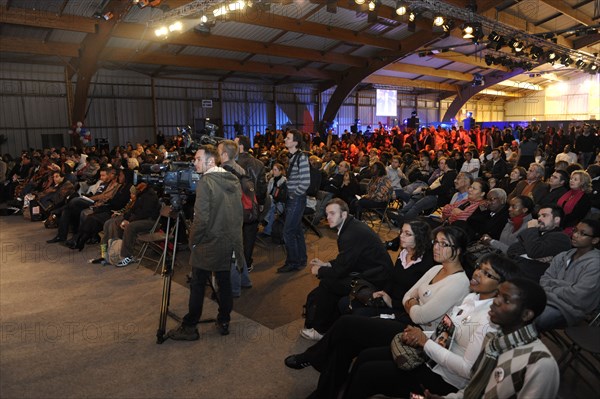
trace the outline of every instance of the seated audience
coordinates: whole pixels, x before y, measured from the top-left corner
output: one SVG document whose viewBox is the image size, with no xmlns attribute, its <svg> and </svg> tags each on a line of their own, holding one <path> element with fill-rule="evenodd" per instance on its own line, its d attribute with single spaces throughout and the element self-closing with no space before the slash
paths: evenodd
<svg viewBox="0 0 600 399">
<path fill-rule="evenodd" d="M 419 220 L 413 220 L 405 222 L 398 237 L 390 242 L 391 248 L 386 241 L 387 249 L 395 251 L 401 248 L 391 277 L 385 285 L 384 289 L 373 293 L 373 299 L 382 298 L 387 308 L 367 307 L 356 301 L 350 302 L 348 298 L 343 298 L 340 302 L 340 310 L 344 313 L 351 313 L 357 315 L 374 316 L 391 311 L 399 316 L 404 312 L 402 300 L 405 294 L 433 265 L 433 261 L 431 241 L 431 231 L 428 224 Z"/>
<path fill-rule="evenodd" d="M 378 209 L 385 208 L 392 197 L 393 192 L 390 180 L 387 176 L 385 167 L 381 162 L 377 161 L 371 167 L 371 171 L 372 177 L 368 183 L 367 187 L 367 191 L 359 200 L 352 202 L 354 212 L 353 213 L 360 221 L 363 209 Z"/>
<path fill-rule="evenodd" d="M 525 180 L 518 183 L 513 191 L 508 196 L 509 200 L 519 195 L 525 195 L 531 197 L 536 204 L 545 196 L 548 191 L 548 185 L 542 181 L 544 177 L 545 173 L 544 167 L 536 163 L 531 163 L 527 172 L 527 176 Z"/>
<path fill-rule="evenodd" d="M 543 311 L 546 303 L 546 297 L 542 288 L 537 284 L 526 279 L 512 278 L 500 285 L 498 296 L 494 299 L 489 313 L 490 321 L 500 327 L 500 332 L 487 335 L 483 345 L 484 348 L 475 362 L 470 380 L 466 387 L 458 392 L 442 396 L 447 399 L 484 398 L 511 399 L 516 398 L 555 398 L 559 387 L 560 375 L 557 363 L 548 349 L 538 337 L 538 333 L 533 324 L 535 320 Z M 426 388 L 425 397 L 429 399 L 438 399 L 442 397 L 432 393 Z"/>
<path fill-rule="evenodd" d="M 469 381 L 471 368 L 479 356 L 486 335 L 497 331 L 495 325 L 490 323 L 488 312 L 498 292 L 499 285 L 508 279 L 515 278 L 519 270 L 515 264 L 503 256 L 492 254 L 482 257 L 470 283 L 470 294 L 465 297 L 462 303 L 448 312 L 448 323 L 445 327 L 448 337 L 451 341 L 444 345 L 431 339 L 419 328 L 408 325 L 401 336 L 402 343 L 423 350 L 428 361 L 409 371 L 400 370 L 392 357 L 389 343 L 384 346 L 367 348 L 360 353 L 352 366 L 343 398 L 367 398 L 377 394 L 398 397 L 409 397 L 410 392 L 418 392 L 422 390 L 421 385 L 440 393 L 450 393 L 465 387 Z"/>
<path fill-rule="evenodd" d="M 552 258 L 562 252 L 571 249 L 569 236 L 564 233 L 561 228 L 561 222 L 564 215 L 562 208 L 555 206 L 540 209 L 538 213 L 538 218 L 530 220 L 527 224 L 527 228 L 517 235 L 517 242 L 509 246 L 507 250 L 507 255 L 513 259 L 520 266 L 521 272 L 524 276 L 538 282 L 548 267 Z"/>
<path fill-rule="evenodd" d="M 486 196 L 487 200 L 480 205 L 467 220 L 463 222 L 459 221 L 455 222 L 454 225 L 462 228 L 468 234 L 470 242 L 477 240 L 485 233 L 494 239 L 498 239 L 505 224 L 509 216 L 507 203 L 506 205 L 507 196 L 505 191 L 499 188 L 491 188 Z"/>
<path fill-rule="evenodd" d="M 504 177 L 498 181 L 498 187 L 502 188 L 508 194 L 512 193 L 518 183 L 526 178 L 527 174 L 527 170 L 523 167 L 518 166 L 512 169 L 509 176 Z"/>
<path fill-rule="evenodd" d="M 450 159 L 443 157 L 439 161 L 439 167 L 442 174 L 434 180 L 429 187 L 425 189 L 420 187 L 414 190 L 410 200 L 404 206 L 400 211 L 398 215 L 398 225 L 402 224 L 405 219 L 414 219 L 422 212 L 428 210 L 434 210 L 435 208 L 443 206 L 449 203 L 454 193 L 454 181 L 457 175 L 455 168 L 455 163 L 454 159 Z M 419 197 L 420 193 L 424 196 Z"/>
<path fill-rule="evenodd" d="M 575 225 L 587 215 L 591 208 L 590 198 L 588 194 L 592 192 L 591 179 L 587 172 L 580 170 L 572 171 L 569 183 L 570 189 L 562 196 L 558 199 L 557 203 L 563 210 L 565 215 L 562 222 L 562 227 L 565 228 L 565 233 L 569 235 Z"/>
<path fill-rule="evenodd" d="M 348 370 L 354 358 L 364 349 L 388 345 L 396 334 L 403 332 L 407 325 L 412 324 L 420 326 L 424 330 L 431 331 L 435 330 L 442 317 L 455 306 L 460 304 L 468 292 L 469 280 L 465 274 L 461 263 L 467 243 L 467 237 L 461 229 L 450 226 L 437 228 L 433 233 L 435 238 L 433 244 L 434 260 L 442 264 L 433 267 L 404 295 L 403 304 L 406 314 L 394 320 L 346 315 L 338 319 L 320 341 L 301 354 L 293 355 L 285 359 L 285 363 L 288 367 L 297 369 L 312 366 L 321 373 L 316 391 L 312 397 L 319 398 L 334 398 L 346 379 Z"/>
<path fill-rule="evenodd" d="M 508 210 L 509 218 L 498 239 L 493 239 L 489 234 L 484 234 L 480 239 L 481 243 L 499 251 L 506 253 L 508 249 L 513 243 L 517 242 L 517 238 L 520 233 L 527 228 L 527 225 L 532 218 L 531 214 L 533 206 L 533 202 L 530 197 L 520 195 L 510 200 Z"/>
<path fill-rule="evenodd" d="M 301 332 L 302 337 L 313 340 L 319 340 L 337 318 L 337 304 L 340 299 L 350 293 L 352 281 L 357 277 L 367 280 L 378 288 L 383 288 L 390 275 L 392 268 L 392 262 L 378 235 L 365 224 L 350 215 L 347 204 L 339 199 L 333 199 L 326 205 L 326 215 L 330 228 L 337 230 L 338 238 L 338 254 L 335 259 L 325 262 L 317 258 L 310 261 L 311 273 L 319 279 L 319 285 L 309 295 L 307 299 L 307 311 L 313 315 Z"/>
<path fill-rule="evenodd" d="M 576 225 L 572 233 L 571 242 L 573 249 L 561 253 L 555 256 L 550 265 L 540 280 L 540 284 L 546 293 L 548 300 L 545 310 L 536 320 L 537 331 L 543 331 L 575 325 L 598 308 L 600 301 L 600 250 L 596 248 L 600 242 L 600 222 L 592 219 L 586 219 Z"/>
<path fill-rule="evenodd" d="M 453 223 L 457 221 L 461 221 L 467 220 L 478 207 L 485 201 L 485 197 L 489 189 L 489 185 L 483 180 L 477 180 L 468 188 L 468 197 L 462 200 L 452 204 L 448 204 L 442 208 L 441 216 L 441 221 L 445 223 Z"/>
<path fill-rule="evenodd" d="M 541 207 L 548 206 L 556 205 L 559 198 L 563 196 L 568 190 L 569 179 L 569 175 L 565 171 L 561 170 L 555 170 L 548 179 L 548 183 L 549 191 L 542 197 L 539 200 L 536 204 L 536 209 L 540 209 Z"/>
</svg>

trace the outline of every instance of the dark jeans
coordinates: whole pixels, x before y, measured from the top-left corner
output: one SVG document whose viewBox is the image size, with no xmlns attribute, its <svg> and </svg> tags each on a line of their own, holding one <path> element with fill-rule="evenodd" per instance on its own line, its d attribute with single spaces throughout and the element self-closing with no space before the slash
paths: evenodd
<svg viewBox="0 0 600 399">
<path fill-rule="evenodd" d="M 247 267 L 251 266 L 253 262 L 252 256 L 258 230 L 258 222 L 253 223 L 243 224 L 243 241 L 244 255 Z"/>
<path fill-rule="evenodd" d="M 362 198 L 356 202 L 355 207 L 355 217 L 360 220 L 362 215 L 362 211 L 365 209 L 379 209 L 384 210 L 387 204 L 386 202 L 376 201 L 366 198 Z"/>
<path fill-rule="evenodd" d="M 286 204 L 285 223 L 284 221 L 283 238 L 285 243 L 287 255 L 286 258 L 286 264 L 298 268 L 306 266 L 307 258 L 306 246 L 302 224 L 302 219 L 306 204 L 306 195 L 301 195 L 292 198 L 288 197 Z"/>
<path fill-rule="evenodd" d="M 57 236 L 61 238 L 66 239 L 69 231 L 69 227 L 73 228 L 74 233 L 76 233 L 79 226 L 80 216 L 81 212 L 86 209 L 90 207 L 91 203 L 81 198 L 74 198 L 70 200 L 64 208 L 58 223 L 58 229 Z"/>
<path fill-rule="evenodd" d="M 211 275 L 212 271 L 202 270 L 196 267 L 192 267 L 192 279 L 190 283 L 190 292 L 188 312 L 183 319 L 183 325 L 191 327 L 195 327 L 201 318 L 206 284 Z M 214 272 L 218 287 L 219 306 L 217 318 L 217 321 L 221 323 L 228 323 L 230 320 L 230 316 L 233 306 L 233 300 L 231 291 L 230 270 Z"/>
<path fill-rule="evenodd" d="M 407 371 L 400 370 L 394 362 L 391 354 L 390 345 L 366 349 L 360 353 L 352 368 L 344 398 L 349 399 L 367 398 L 376 394 L 383 394 L 388 396 L 409 398 L 411 392 L 423 394 L 423 387 L 436 394 L 443 395 L 458 391 L 458 389 L 444 381 L 442 377 L 434 372 L 426 365 L 422 365 L 413 370 Z"/>
<path fill-rule="evenodd" d="M 351 315 L 345 315 L 338 319 L 320 341 L 305 351 L 300 357 L 310 362 L 313 367 L 321 373 L 315 395 L 319 398 L 335 398 L 348 376 L 348 372 L 353 359 L 364 350 L 368 348 L 387 346 L 389 348 L 391 341 L 395 335 L 402 332 L 408 323 L 404 320 L 392 320 L 376 318 L 368 318 Z"/>
</svg>

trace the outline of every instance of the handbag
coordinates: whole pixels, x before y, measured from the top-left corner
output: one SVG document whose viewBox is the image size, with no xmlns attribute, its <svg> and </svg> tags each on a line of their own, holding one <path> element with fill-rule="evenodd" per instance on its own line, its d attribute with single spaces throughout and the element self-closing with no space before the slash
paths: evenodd
<svg viewBox="0 0 600 399">
<path fill-rule="evenodd" d="M 358 302 L 364 306 L 373 307 L 386 307 L 386 305 L 382 298 L 373 298 L 373 293 L 379 290 L 375 286 L 366 280 L 360 278 L 352 279 L 351 285 L 351 289 L 349 295 L 350 305 L 354 302 Z"/>
<path fill-rule="evenodd" d="M 393 337 L 391 344 L 391 351 L 393 359 L 399 369 L 406 371 L 412 370 L 423 364 L 426 360 L 422 349 L 417 349 L 403 343 L 401 339 L 403 333 L 398 333 Z"/>
</svg>

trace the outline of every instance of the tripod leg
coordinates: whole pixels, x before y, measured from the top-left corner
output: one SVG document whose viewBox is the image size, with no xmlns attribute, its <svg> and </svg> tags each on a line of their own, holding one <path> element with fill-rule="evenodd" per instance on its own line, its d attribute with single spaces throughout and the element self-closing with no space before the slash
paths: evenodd
<svg viewBox="0 0 600 399">
<path fill-rule="evenodd" d="M 167 220 L 166 233 L 163 252 L 161 259 L 163 282 L 163 287 L 161 305 L 159 320 L 159 326 L 156 333 L 157 339 L 157 344 L 162 344 L 166 338 L 165 339 L 166 327 L 166 322 L 170 300 L 171 280 L 173 270 L 170 264 L 166 262 L 170 231 L 171 219 L 170 216 Z"/>
</svg>

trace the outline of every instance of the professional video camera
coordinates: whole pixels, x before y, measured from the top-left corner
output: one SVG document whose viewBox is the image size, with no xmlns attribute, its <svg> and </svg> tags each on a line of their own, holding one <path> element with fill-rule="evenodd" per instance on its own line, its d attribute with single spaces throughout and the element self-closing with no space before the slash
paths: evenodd
<svg viewBox="0 0 600 399">
<path fill-rule="evenodd" d="M 189 126 L 177 128 L 178 133 L 183 137 L 184 146 L 183 147 L 185 153 L 195 153 L 201 145 L 211 144 L 212 145 L 217 146 L 220 141 L 225 139 L 215 135 L 219 127 L 219 126 L 209 122 L 205 122 L 204 127 L 199 133 L 194 133 L 191 127 Z"/>
<path fill-rule="evenodd" d="M 141 164 L 140 171 L 134 174 L 134 184 L 145 182 L 151 185 L 158 185 L 163 187 L 163 191 L 165 195 L 184 193 L 192 195 L 195 194 L 196 186 L 200 176 L 195 170 L 192 164 L 188 162 L 172 162 L 160 164 Z"/>
</svg>

